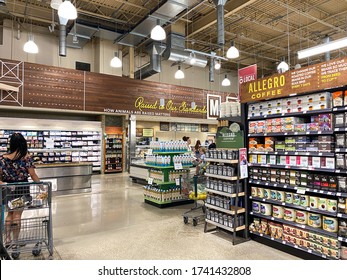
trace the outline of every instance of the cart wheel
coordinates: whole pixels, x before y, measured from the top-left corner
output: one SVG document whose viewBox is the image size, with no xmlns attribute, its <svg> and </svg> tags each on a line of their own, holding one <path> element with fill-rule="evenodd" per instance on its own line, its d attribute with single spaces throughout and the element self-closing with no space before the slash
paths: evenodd
<svg viewBox="0 0 347 280">
<path fill-rule="evenodd" d="M 40 244 L 36 244 L 33 249 L 32 252 L 33 256 L 38 256 L 42 253 L 41 252 Z"/>
<path fill-rule="evenodd" d="M 187 224 L 188 224 L 188 217 L 184 217 L 184 223 Z"/>
<path fill-rule="evenodd" d="M 11 255 L 12 259 L 16 259 L 15 260 L 19 258 L 20 254 L 20 252 L 13 252 Z"/>
<path fill-rule="evenodd" d="M 198 223 L 196 219 L 193 219 L 193 226 L 197 226 Z"/>
</svg>

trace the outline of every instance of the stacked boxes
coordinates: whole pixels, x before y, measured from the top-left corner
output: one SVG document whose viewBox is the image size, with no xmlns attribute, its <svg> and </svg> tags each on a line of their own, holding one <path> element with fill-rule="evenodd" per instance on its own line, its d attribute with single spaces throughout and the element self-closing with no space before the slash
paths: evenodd
<svg viewBox="0 0 347 280">
<path fill-rule="evenodd" d="M 332 103 L 333 107 L 347 106 L 347 92 L 346 90 L 344 91 L 336 91 L 332 93 Z"/>
<path fill-rule="evenodd" d="M 277 118 L 255 121 L 250 121 L 248 129 L 250 134 L 261 133 L 275 133 L 296 132 L 303 133 L 308 132 L 329 131 L 333 130 L 334 126 L 333 125 L 334 122 L 332 114 L 320 114 L 312 117 L 311 116 L 310 123 L 305 123 L 305 118 L 293 117 Z M 340 122 L 341 120 L 335 118 L 335 122 Z"/>
<path fill-rule="evenodd" d="M 249 108 L 248 117 L 256 117 L 268 115 L 287 113 L 291 113 L 308 111 L 326 109 L 331 108 L 332 104 L 332 98 L 330 92 L 320 92 L 322 93 L 309 94 L 309 95 L 293 97 L 269 101 L 259 102 L 260 103 L 251 104 Z"/>
</svg>

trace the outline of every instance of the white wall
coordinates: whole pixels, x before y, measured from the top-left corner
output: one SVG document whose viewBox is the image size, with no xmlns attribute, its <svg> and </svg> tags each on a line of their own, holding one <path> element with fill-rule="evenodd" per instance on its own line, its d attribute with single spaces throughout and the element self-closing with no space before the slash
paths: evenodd
<svg viewBox="0 0 347 280">
<path fill-rule="evenodd" d="M 0 58 L 16 60 L 60 67 L 75 69 L 75 62 L 77 61 L 91 64 L 91 71 L 94 72 L 120 76 L 129 76 L 129 56 L 123 58 L 123 69 L 114 69 L 109 66 L 110 60 L 114 57 L 114 52 L 121 48 L 111 41 L 95 38 L 90 41 L 81 49 L 67 48 L 67 56 L 63 57 L 59 56 L 59 39 L 57 35 L 53 33 L 49 33 L 47 29 L 36 26 L 32 28 L 35 43 L 39 46 L 39 54 L 28 54 L 23 51 L 23 46 L 28 39 L 28 35 L 31 31 L 30 24 L 25 31 L 22 27 L 18 37 L 17 24 L 9 20 L 4 20 L 3 39 L 3 45 L 0 45 Z M 162 61 L 162 72 L 150 77 L 146 80 L 176 85 L 179 85 L 203 89 L 227 92 L 237 92 L 237 72 L 235 71 L 228 73 L 215 71 L 215 82 L 209 83 L 209 70 L 207 65 L 205 68 L 197 67 L 193 67 L 189 65 L 183 64 L 181 68 L 185 73 L 185 79 L 181 80 L 175 80 L 174 75 L 178 66 L 171 67 L 173 61 Z M 144 57 L 138 55 L 134 58 L 135 64 L 135 71 L 149 61 L 148 55 Z M 231 81 L 231 87 L 222 87 L 221 82 L 224 78 L 224 74 L 228 74 L 228 77 Z"/>
</svg>

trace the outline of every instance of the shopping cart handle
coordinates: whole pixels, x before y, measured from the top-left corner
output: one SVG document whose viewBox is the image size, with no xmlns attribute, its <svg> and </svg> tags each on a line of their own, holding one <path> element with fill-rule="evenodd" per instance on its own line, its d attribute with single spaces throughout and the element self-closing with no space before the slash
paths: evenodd
<svg viewBox="0 0 347 280">
<path fill-rule="evenodd" d="M 47 183 L 48 182 L 43 182 L 39 181 L 41 182 L 18 182 L 10 183 L 2 182 L 2 184 L 0 184 L 1 187 L 6 187 L 22 185 L 34 185 Z"/>
</svg>

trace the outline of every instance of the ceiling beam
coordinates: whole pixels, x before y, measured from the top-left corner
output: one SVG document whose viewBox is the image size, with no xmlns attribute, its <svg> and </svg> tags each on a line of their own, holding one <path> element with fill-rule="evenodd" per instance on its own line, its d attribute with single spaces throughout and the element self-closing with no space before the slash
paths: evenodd
<svg viewBox="0 0 347 280">
<path fill-rule="evenodd" d="M 213 10 L 202 18 L 189 25 L 188 26 L 187 35 L 186 35 L 188 38 L 193 36 L 198 33 L 213 25 L 217 22 L 217 17 L 216 19 L 217 14 L 215 10 Z M 229 1 L 226 3 L 224 8 L 226 12 L 224 16 L 225 17 L 231 16 L 231 15 L 236 13 L 245 7 L 252 4 L 258 0 L 232 0 L 234 1 Z"/>
</svg>

